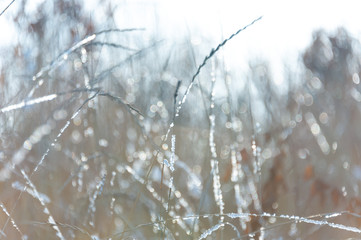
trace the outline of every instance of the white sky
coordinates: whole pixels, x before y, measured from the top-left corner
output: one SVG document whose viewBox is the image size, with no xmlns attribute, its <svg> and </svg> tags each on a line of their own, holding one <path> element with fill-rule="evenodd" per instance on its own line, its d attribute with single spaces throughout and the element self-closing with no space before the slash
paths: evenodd
<svg viewBox="0 0 361 240">
<path fill-rule="evenodd" d="M 116 21 L 119 28 L 136 27 L 145 27 L 150 32 L 156 31 L 168 38 L 177 38 L 186 33 L 195 36 L 200 32 L 205 35 L 218 41 L 226 37 L 259 16 L 263 16 L 262 20 L 241 34 L 229 44 L 229 55 L 235 65 L 246 70 L 248 60 L 259 58 L 264 58 L 270 62 L 272 71 L 276 82 L 282 82 L 283 76 L 282 68 L 284 63 L 290 64 L 296 61 L 300 51 L 310 44 L 312 37 L 312 32 L 316 29 L 323 28 L 332 31 L 341 26 L 345 26 L 353 37 L 360 39 L 361 35 L 361 19 L 358 1 L 346 0 L 341 1 L 325 0 L 311 0 L 295 1 L 275 0 L 271 1 L 267 0 L 244 1 L 238 0 L 126 0 L 114 2 L 118 4 L 116 15 Z M 0 37 L 0 44 L 12 42 L 16 35 L 5 21 L 5 16 L 0 16 L 0 28 L 2 33 Z M 103 16 L 97 16 L 97 8 L 96 1 L 86 1 L 86 8 L 94 13 L 93 17 L 101 20 Z M 21 1 L 17 0 L 4 15 L 12 13 L 11 8 L 17 8 Z M 1 9 L 12 0 L 0 0 Z M 40 0 L 29 0 L 29 2 L 43 2 Z"/>
<path fill-rule="evenodd" d="M 231 65 L 244 68 L 246 73 L 249 60 L 263 58 L 269 61 L 275 81 L 279 83 L 283 82 L 283 69 L 284 63 L 291 65 L 297 61 L 300 51 L 304 50 L 311 42 L 313 30 L 322 28 L 332 32 L 338 27 L 342 26 L 346 27 L 353 37 L 360 39 L 361 35 L 361 19 L 358 1 L 308 0 L 298 1 L 286 0 L 258 0 L 252 1 L 230 0 L 184 0 L 180 1 L 164 0 L 154 1 L 154 10 L 150 4 L 144 5 L 142 0 L 134 1 L 127 1 L 124 5 L 132 3 L 134 8 L 120 11 L 119 23 L 130 22 L 139 27 L 145 26 L 150 32 L 154 26 L 154 13 L 157 13 L 157 27 L 169 35 L 176 38 L 188 31 L 196 37 L 199 30 L 205 35 L 220 41 L 222 36 L 227 37 L 238 29 L 246 25 L 259 16 L 263 16 L 262 20 L 238 36 L 230 45 L 227 52 L 233 61 Z"/>
</svg>

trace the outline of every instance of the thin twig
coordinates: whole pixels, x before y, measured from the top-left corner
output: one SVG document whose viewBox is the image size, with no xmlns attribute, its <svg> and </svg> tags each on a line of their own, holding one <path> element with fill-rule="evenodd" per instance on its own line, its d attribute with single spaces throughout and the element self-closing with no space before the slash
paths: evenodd
<svg viewBox="0 0 361 240">
<path fill-rule="evenodd" d="M 0 14 L 1 17 L 7 9 L 16 1 L 14 0 L 12 0 L 5 8 Z"/>
</svg>

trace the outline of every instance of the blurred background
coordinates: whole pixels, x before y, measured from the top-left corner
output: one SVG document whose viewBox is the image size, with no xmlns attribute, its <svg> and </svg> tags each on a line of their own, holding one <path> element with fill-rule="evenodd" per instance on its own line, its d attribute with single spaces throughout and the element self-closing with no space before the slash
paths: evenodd
<svg viewBox="0 0 361 240">
<path fill-rule="evenodd" d="M 343 1 L 341 5 L 324 1 L 295 3 L 284 1 L 255 1 L 241 4 L 237 1 L 116 1 L 16 0 L 0 17 L 1 40 L 0 63 L 0 239 L 298 239 L 356 239 L 361 232 L 360 163 L 360 70 L 361 58 L 359 17 L 354 1 Z M 261 16 L 261 18 L 217 49 L 220 43 Z M 1 12 L 12 1 L 1 1 Z"/>
</svg>

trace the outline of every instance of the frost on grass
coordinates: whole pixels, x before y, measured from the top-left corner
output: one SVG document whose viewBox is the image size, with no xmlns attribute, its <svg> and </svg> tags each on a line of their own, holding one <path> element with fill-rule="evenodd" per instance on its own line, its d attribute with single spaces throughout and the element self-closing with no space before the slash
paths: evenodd
<svg viewBox="0 0 361 240">
<path fill-rule="evenodd" d="M 57 96 L 57 94 L 49 94 L 51 95 L 40 97 L 38 98 L 25 101 L 20 102 L 22 103 L 15 104 L 5 107 L 1 108 L 0 111 L 3 113 L 19 109 L 36 104 L 38 104 L 44 102 L 50 101 L 56 98 Z"/>
<path fill-rule="evenodd" d="M 320 33 L 315 34 L 314 44 L 304 54 L 305 70 L 291 75 L 295 76 L 282 91 L 272 82 L 267 63 L 250 63 L 248 77 L 239 74 L 228 66 L 227 51 L 233 50 L 229 40 L 242 45 L 235 39 L 248 36 L 239 34 L 258 20 L 237 31 L 213 48 L 204 41 L 198 46 L 192 38 L 179 44 L 143 35 L 142 29 L 116 29 L 112 20 L 100 26 L 110 26 L 108 30 L 98 31 L 99 27 L 79 11 L 67 12 L 71 8 L 60 0 L 58 8 L 50 2 L 43 3 L 51 8 L 54 16 L 28 20 L 28 26 L 18 33 L 24 34 L 31 30 L 28 40 L 12 49 L 7 55 L 15 64 L 9 64 L 7 69 L 0 69 L 0 123 L 0 194 L 1 239 L 33 239 L 42 238 L 143 239 L 155 238 L 174 239 L 242 239 L 329 237 L 354 238 L 359 236 L 361 201 L 358 196 L 359 180 L 357 143 L 360 138 L 358 131 L 360 92 L 359 80 L 360 66 L 356 41 L 350 39 L 341 31 L 333 37 Z M 59 28 L 57 35 L 45 26 L 68 18 L 71 24 L 56 24 Z M 112 18 L 110 6 L 104 14 Z M 26 26 L 26 16 L 18 18 Z M 344 71 L 333 72 L 335 65 Z M 348 79 L 342 85 L 339 79 Z M 327 48 L 319 51 L 315 46 Z"/>
<path fill-rule="evenodd" d="M 321 226 L 325 225 L 329 227 L 356 233 L 361 233 L 361 229 L 354 227 L 346 226 L 342 224 L 338 224 L 326 221 L 327 220 L 318 220 L 312 219 L 312 217 L 308 218 L 291 215 L 278 215 L 267 213 L 259 214 L 243 214 L 229 213 L 231 214 L 227 214 L 226 213 L 227 217 L 234 218 L 242 218 L 250 216 L 263 217 L 275 217 L 275 218 L 291 220 L 297 222 L 309 223 L 310 224 Z M 339 216 L 343 214 L 341 213 L 333 213 L 332 215 L 335 216 Z M 323 217 L 328 218 L 330 215 L 326 215 Z"/>
<path fill-rule="evenodd" d="M 89 195 L 89 200 L 88 215 L 90 215 L 89 218 L 89 224 L 90 226 L 94 226 L 94 216 L 96 209 L 95 202 L 98 196 L 100 196 L 102 193 L 106 178 L 106 173 L 104 173 L 104 174 L 99 182 L 96 184 L 95 189 L 92 195 Z"/>
<path fill-rule="evenodd" d="M 0 203 L 0 207 L 4 213 L 5 213 L 7 217 L 8 216 L 10 220 L 12 225 L 20 235 L 22 240 L 28 239 L 27 238 L 27 236 L 23 234 L 17 225 L 14 220 L 10 215 L 6 208 L 5 207 L 2 203 Z M 1 235 L 6 238 L 7 237 L 5 233 L 2 231 L 1 230 Z"/>
<path fill-rule="evenodd" d="M 53 216 L 51 214 L 49 210 L 49 209 L 44 201 L 43 197 L 41 196 L 34 185 L 29 178 L 29 177 L 25 172 L 24 170 L 21 170 L 21 172 L 28 185 L 32 190 L 34 194 L 35 199 L 36 199 L 39 201 L 43 208 L 43 213 L 48 216 L 48 222 L 56 232 L 56 235 L 59 239 L 64 240 L 66 240 L 65 239 L 59 228 L 56 223 Z M 25 189 L 24 190 L 28 187 L 27 186 L 23 188 Z M 21 197 L 21 195 L 18 196 Z"/>
<path fill-rule="evenodd" d="M 210 109 L 210 113 L 209 118 L 210 122 L 209 139 L 209 145 L 211 154 L 211 158 L 210 162 L 211 166 L 211 174 L 209 175 L 213 176 L 213 190 L 214 196 L 216 203 L 219 207 L 219 212 L 220 216 L 222 216 L 224 212 L 224 205 L 223 196 L 221 188 L 220 178 L 219 171 L 219 165 L 217 157 L 215 138 L 215 129 L 216 125 L 215 122 L 214 107 L 215 101 L 214 103 L 215 93 L 215 85 L 216 81 L 214 65 L 214 61 L 212 61 L 212 69 L 211 75 L 212 77 L 211 82 L 211 86 Z M 221 217 L 220 222 L 223 222 L 223 217 Z"/>
</svg>

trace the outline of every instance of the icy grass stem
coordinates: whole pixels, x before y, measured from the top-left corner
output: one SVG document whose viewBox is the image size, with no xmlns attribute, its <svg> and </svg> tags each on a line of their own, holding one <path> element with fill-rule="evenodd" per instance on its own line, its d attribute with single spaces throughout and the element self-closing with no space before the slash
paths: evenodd
<svg viewBox="0 0 361 240">
<path fill-rule="evenodd" d="M 1 201 L 0 203 L 0 207 L 7 216 L 9 217 L 11 222 L 13 226 L 20 235 L 22 240 L 28 239 L 26 238 L 28 237 L 23 235 L 23 234 L 15 222 L 15 220 L 11 217 L 9 213 Z M 5 237 L 6 237 L 5 233 L 1 230 L 1 234 Z"/>
<path fill-rule="evenodd" d="M 236 204 L 238 213 L 241 214 L 243 213 L 243 206 L 247 204 L 243 203 L 245 202 L 244 198 L 241 193 L 242 193 L 240 185 L 240 181 L 245 177 L 241 168 L 240 159 L 237 160 L 236 152 L 234 148 L 234 146 L 232 146 L 231 151 L 231 157 L 232 171 L 231 180 L 234 184 L 234 188 Z M 246 222 L 244 219 L 240 219 L 240 223 L 243 230 L 247 229 L 246 228 Z"/>
<path fill-rule="evenodd" d="M 231 226 L 233 230 L 237 233 L 237 238 L 241 238 L 241 235 L 237 228 L 232 224 L 228 222 L 222 222 L 213 226 L 202 233 L 199 239 L 199 240 L 204 239 L 222 227 L 225 227 L 223 226 L 227 225 Z"/>
<path fill-rule="evenodd" d="M 1 112 L 3 113 L 18 109 L 22 108 L 36 104 L 44 102 L 51 101 L 58 97 L 58 95 L 56 94 L 51 94 L 49 95 L 33 99 L 27 100 L 23 100 L 22 102 L 5 107 L 1 108 L 0 111 Z"/>
<path fill-rule="evenodd" d="M 226 43 L 236 36 L 241 32 L 247 28 L 251 26 L 262 18 L 262 16 L 254 20 L 249 24 L 240 29 L 234 33 L 222 42 L 223 43 L 218 44 L 216 48 L 211 50 L 208 56 L 205 57 L 201 65 L 200 64 L 196 72 L 193 76 L 190 83 L 187 88 L 186 91 L 183 96 L 176 109 L 175 116 L 179 116 L 179 114 L 183 104 L 185 103 L 187 96 L 193 86 L 195 80 L 200 73 L 201 69 L 205 66 L 209 59 L 211 59 L 215 53 L 219 51 L 219 49 L 223 47 Z"/>
<path fill-rule="evenodd" d="M 56 232 L 56 235 L 59 239 L 64 240 L 66 240 L 65 239 L 56 223 L 55 219 L 54 218 L 51 214 L 43 199 L 40 195 L 35 186 L 31 181 L 29 177 L 22 168 L 21 171 L 21 172 L 29 187 L 32 188 L 35 195 L 35 197 L 40 203 L 43 207 L 43 211 L 48 217 L 48 222 L 53 228 Z M 24 187 L 24 190 L 20 193 L 23 193 L 26 189 L 26 187 Z M 7 216 L 10 217 L 10 214 Z"/>
<path fill-rule="evenodd" d="M 181 109 L 186 100 L 188 94 L 193 86 L 195 80 L 200 73 L 201 69 L 205 66 L 209 59 L 211 59 L 215 53 L 217 53 L 225 44 L 236 36 L 241 32 L 251 26 L 258 21 L 262 19 L 262 15 L 247 25 L 240 29 L 235 32 L 222 42 L 218 44 L 216 48 L 211 50 L 209 54 L 204 59 L 202 63 L 198 67 L 196 72 L 193 76 L 182 98 L 178 103 L 177 107 L 175 109 L 174 116 L 172 122 L 170 123 L 166 133 L 163 139 L 162 140 L 162 145 L 168 138 L 168 136 L 171 130 L 175 125 L 175 119 L 179 116 L 180 112 Z M 155 163 L 160 150 L 158 149 L 149 168 L 145 178 L 146 180 L 147 181 Z M 132 212 L 133 212 L 136 206 L 140 196 L 140 192 L 139 192 L 135 201 Z"/>
<path fill-rule="evenodd" d="M 175 163 L 175 151 L 176 135 L 172 135 L 171 142 L 171 153 L 169 169 L 170 169 L 170 174 L 169 187 L 168 202 L 167 213 L 170 209 L 170 203 L 172 192 L 174 192 L 173 178 L 173 174 L 175 169 L 174 167 Z"/>
<path fill-rule="evenodd" d="M 76 117 L 79 113 L 82 108 L 91 100 L 95 98 L 98 94 L 100 90 L 98 90 L 98 91 L 91 96 L 91 97 L 86 99 L 83 103 L 66 123 L 52 142 L 50 146 L 47 149 L 42 156 L 40 160 L 32 171 L 28 178 L 30 182 L 31 177 L 35 174 L 37 170 L 42 164 L 48 154 L 49 154 L 51 147 L 53 147 L 58 140 L 66 129 L 70 124 L 70 121 Z M 13 207 L 10 213 L 10 216 L 11 216 L 17 205 L 17 204 L 21 197 L 23 192 L 25 192 L 27 188 L 27 186 L 24 187 L 24 188 L 19 194 L 17 198 L 14 203 Z M 16 160 L 16 164 L 12 164 L 12 168 L 16 167 L 14 166 L 25 159 L 25 154 L 21 154 L 21 159 Z M 4 231 L 11 217 L 8 217 L 4 224 L 4 225 L 2 229 Z M 21 172 L 25 172 L 21 168 Z M 24 177 L 28 175 L 23 175 Z"/>
<path fill-rule="evenodd" d="M 145 29 L 134 28 L 130 28 L 128 29 L 111 29 L 105 30 L 98 32 L 86 37 L 72 46 L 72 47 L 68 49 L 62 53 L 54 60 L 51 63 L 44 67 L 38 72 L 34 75 L 32 79 L 36 84 L 30 91 L 27 97 L 32 97 L 36 89 L 40 87 L 43 83 L 43 79 L 46 74 L 60 66 L 62 63 L 68 59 L 70 54 L 74 53 L 75 51 L 88 44 L 94 41 L 97 37 L 98 36 L 106 33 L 115 32 L 127 32 L 143 30 Z"/>
<path fill-rule="evenodd" d="M 105 172 L 101 179 L 96 186 L 93 195 L 92 195 L 89 196 L 89 201 L 90 203 L 88 209 L 88 214 L 90 214 L 90 218 L 89 225 L 93 226 L 94 228 L 94 216 L 96 209 L 95 202 L 98 196 L 102 193 L 103 187 L 105 183 L 106 178 L 106 174 Z"/>
<path fill-rule="evenodd" d="M 118 164 L 117 168 L 118 172 L 122 173 L 122 171 L 126 171 L 127 172 L 139 183 L 144 186 L 145 186 L 146 189 L 158 203 L 160 203 L 164 209 L 168 209 L 168 204 L 163 200 L 160 194 L 158 194 L 148 181 L 137 174 L 131 167 L 126 165 Z M 181 196 L 180 191 L 179 193 L 175 195 L 179 203 L 176 204 L 178 204 L 184 208 L 189 215 L 193 213 L 190 208 L 190 206 L 186 200 Z M 190 233 L 190 232 L 189 228 L 182 219 L 180 219 L 177 223 L 186 233 Z M 168 212 L 168 216 L 174 217 L 173 213 L 172 212 Z M 164 223 L 163 217 L 162 219 L 160 219 L 159 223 Z M 170 187 L 167 183 L 163 183 L 167 186 Z"/>
<path fill-rule="evenodd" d="M 211 94 L 210 99 L 211 97 L 210 106 L 210 113 L 209 118 L 210 122 L 209 141 L 210 150 L 211 154 L 211 162 L 210 160 L 211 168 L 211 174 L 213 177 L 213 190 L 216 203 L 219 207 L 219 214 L 223 216 L 224 206 L 223 195 L 222 193 L 219 172 L 219 163 L 217 157 L 216 148 L 216 144 L 214 140 L 215 126 L 215 121 L 214 108 L 215 104 L 214 100 L 215 94 L 215 89 L 214 87 L 216 82 L 214 61 L 212 61 L 211 84 Z M 219 222 L 223 222 L 224 219 L 225 218 L 221 217 Z"/>
<path fill-rule="evenodd" d="M 249 235 L 253 235 L 257 232 L 266 230 L 270 228 L 277 227 L 287 224 L 300 222 L 307 223 L 314 225 L 322 226 L 326 226 L 346 231 L 348 232 L 361 233 L 361 229 L 340 224 L 333 223 L 325 220 L 313 220 L 318 217 L 328 219 L 330 218 L 347 214 L 352 216 L 356 215 L 347 211 L 342 211 L 342 212 L 319 214 L 306 217 L 283 215 L 278 215 L 265 212 L 261 214 L 245 213 L 226 213 L 221 216 L 226 217 L 233 219 L 246 219 L 248 222 L 251 217 L 265 217 L 283 219 L 289 220 L 289 221 L 274 225 L 268 226 L 249 234 Z M 175 216 L 171 218 L 160 221 L 156 221 L 151 223 L 140 224 L 130 229 L 124 231 L 116 234 L 119 235 L 131 231 L 135 231 L 140 228 L 153 225 L 157 225 L 164 221 L 168 222 L 172 222 L 175 220 L 186 220 L 203 218 L 222 217 L 218 214 L 204 214 L 202 215 L 196 215 L 183 217 L 179 216 Z M 225 222 L 216 224 L 209 229 L 205 230 L 201 235 L 201 239 L 210 235 L 210 234 L 226 224 L 234 226 L 226 221 Z M 357 215 L 355 217 L 361 218 L 361 216 Z"/>
</svg>

